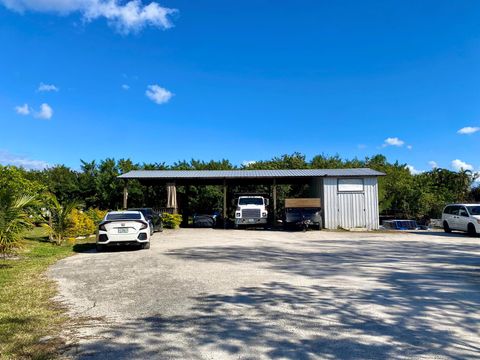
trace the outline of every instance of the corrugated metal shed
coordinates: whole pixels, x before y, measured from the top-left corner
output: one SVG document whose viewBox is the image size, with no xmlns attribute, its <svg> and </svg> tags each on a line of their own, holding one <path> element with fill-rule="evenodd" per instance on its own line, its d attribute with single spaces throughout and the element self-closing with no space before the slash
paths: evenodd
<svg viewBox="0 0 480 360">
<path fill-rule="evenodd" d="M 382 176 L 386 174 L 367 168 L 353 168 L 351 169 L 304 169 L 282 170 L 134 170 L 119 176 L 119 178 L 126 179 L 217 179 L 254 178 L 290 178 L 323 177 L 373 177 Z"/>
</svg>

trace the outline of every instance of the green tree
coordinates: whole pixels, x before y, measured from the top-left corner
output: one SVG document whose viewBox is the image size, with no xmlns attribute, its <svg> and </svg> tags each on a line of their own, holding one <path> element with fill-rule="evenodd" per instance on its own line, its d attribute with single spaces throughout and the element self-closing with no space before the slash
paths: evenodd
<svg viewBox="0 0 480 360">
<path fill-rule="evenodd" d="M 5 254 L 12 252 L 15 248 L 19 246 L 19 243 L 26 230 L 33 226 L 28 209 L 32 206 L 36 204 L 36 196 L 25 194 L 15 194 L 5 189 L 0 192 L 0 253 Z"/>
<path fill-rule="evenodd" d="M 72 229 L 73 225 L 74 225 L 71 216 L 73 211 L 80 206 L 79 202 L 75 200 L 69 200 L 62 205 L 58 200 L 53 194 L 50 199 L 48 210 L 49 210 L 49 219 L 48 224 L 44 224 L 45 228 L 48 230 L 50 238 L 55 244 L 60 245 L 62 244 L 64 240 Z"/>
</svg>

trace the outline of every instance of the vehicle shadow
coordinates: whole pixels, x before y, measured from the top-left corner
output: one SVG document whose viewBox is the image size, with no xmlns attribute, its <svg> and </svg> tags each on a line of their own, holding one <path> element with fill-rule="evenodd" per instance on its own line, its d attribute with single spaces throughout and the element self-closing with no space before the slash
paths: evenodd
<svg viewBox="0 0 480 360">
<path fill-rule="evenodd" d="M 480 317 L 480 245 L 448 243 L 444 244 L 415 241 L 386 242 L 381 240 L 350 241 L 320 240 L 310 242 L 303 249 L 272 246 L 255 247 L 251 246 L 197 247 L 170 250 L 166 255 L 188 261 L 231 263 L 254 263 L 260 267 L 297 277 L 302 281 L 270 281 L 254 287 L 239 287 L 228 293 L 203 293 L 193 299 L 195 303 L 188 312 L 179 316 L 164 316 L 160 314 L 132 320 L 117 326 L 103 328 L 94 341 L 86 343 L 78 358 L 135 358 L 159 357 L 175 359 L 201 359 L 210 354 L 218 358 L 348 359 L 390 359 L 423 358 L 476 359 L 480 351 L 479 321 Z M 362 281 L 362 286 L 354 286 L 356 281 Z"/>
<path fill-rule="evenodd" d="M 141 250 L 141 246 L 125 245 L 115 245 L 117 246 L 112 246 L 104 247 L 102 251 L 100 253 L 102 252 L 123 252 L 136 251 Z M 96 248 L 96 244 L 94 243 L 78 243 L 80 244 L 75 244 L 73 247 L 73 251 L 79 253 L 99 253 Z"/>
</svg>

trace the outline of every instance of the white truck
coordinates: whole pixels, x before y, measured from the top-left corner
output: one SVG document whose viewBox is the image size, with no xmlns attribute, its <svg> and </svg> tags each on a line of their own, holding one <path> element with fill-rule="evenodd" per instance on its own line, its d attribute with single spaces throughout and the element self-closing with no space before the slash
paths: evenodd
<svg viewBox="0 0 480 360">
<path fill-rule="evenodd" d="M 261 226 L 266 227 L 268 223 L 268 212 L 267 208 L 269 204 L 269 199 L 262 196 L 239 196 L 235 213 L 235 228 L 250 226 Z"/>
</svg>

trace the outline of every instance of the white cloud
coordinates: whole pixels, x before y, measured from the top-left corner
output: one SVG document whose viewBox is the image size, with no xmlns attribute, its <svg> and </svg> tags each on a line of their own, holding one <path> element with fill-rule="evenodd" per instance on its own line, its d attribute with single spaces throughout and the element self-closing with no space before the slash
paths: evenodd
<svg viewBox="0 0 480 360">
<path fill-rule="evenodd" d="M 407 145 L 407 149 L 410 150 L 414 149 L 413 148 L 413 146 L 411 145 Z"/>
<path fill-rule="evenodd" d="M 39 87 L 38 87 L 37 91 L 42 92 L 53 92 L 51 91 L 58 92 L 59 90 L 60 89 L 56 86 L 52 84 L 48 84 L 40 83 Z"/>
<path fill-rule="evenodd" d="M 55 13 L 61 15 L 66 15 L 74 13 L 80 13 L 85 21 L 92 21 L 101 18 L 107 19 L 108 23 L 122 33 L 126 33 L 138 31 L 147 26 L 153 26 L 163 29 L 167 29 L 173 26 L 169 17 L 178 10 L 160 6 L 158 3 L 154 2 L 145 5 L 139 0 L 124 1 L 116 0 L 0 0 L 8 9 L 22 13 L 26 11 L 31 11 L 49 13 Z"/>
<path fill-rule="evenodd" d="M 390 137 L 386 139 L 385 139 L 384 143 L 382 146 L 382 147 L 393 146 L 401 147 L 406 143 L 402 140 L 401 140 L 397 137 Z"/>
<path fill-rule="evenodd" d="M 122 84 L 121 86 L 123 90 L 129 90 L 130 88 L 130 86 L 126 84 Z"/>
<path fill-rule="evenodd" d="M 12 165 L 25 168 L 26 169 L 35 169 L 40 170 L 45 168 L 49 166 L 47 162 L 39 160 L 33 160 L 23 156 L 20 156 L 9 153 L 10 152 L 0 150 L 0 164 L 5 166 L 8 165 Z"/>
<path fill-rule="evenodd" d="M 364 144 L 360 144 L 356 146 L 358 147 L 357 148 L 361 150 L 364 149 L 368 148 L 366 147 L 368 146 Z"/>
<path fill-rule="evenodd" d="M 475 133 L 479 131 L 480 131 L 480 127 L 476 127 L 466 126 L 468 127 L 464 127 L 458 130 L 457 133 L 460 134 L 467 135 Z"/>
<path fill-rule="evenodd" d="M 457 171 L 465 170 L 469 170 L 471 171 L 473 170 L 473 166 L 472 165 L 458 159 L 456 159 L 451 162 L 451 164 L 452 168 Z"/>
<path fill-rule="evenodd" d="M 257 162 L 254 160 L 244 160 L 242 163 L 243 166 L 247 167 L 247 166 L 255 164 Z"/>
<path fill-rule="evenodd" d="M 431 168 L 434 169 L 438 168 L 438 163 L 434 161 L 429 161 L 428 163 Z"/>
<path fill-rule="evenodd" d="M 44 103 L 42 105 L 41 103 L 40 111 L 35 113 L 35 117 L 37 118 L 44 119 L 50 119 L 53 115 L 53 110 L 48 104 Z"/>
<path fill-rule="evenodd" d="M 410 165 L 406 165 L 407 169 L 409 170 L 412 175 L 417 175 L 422 173 L 424 171 L 416 169 L 415 170 L 414 166 Z"/>
<path fill-rule="evenodd" d="M 29 104 L 25 104 L 21 106 L 16 106 L 15 109 L 16 112 L 21 115 L 29 115 L 30 113 L 30 109 L 28 105 Z"/>
<path fill-rule="evenodd" d="M 155 85 L 149 85 L 145 93 L 147 97 L 151 99 L 153 101 L 158 104 L 163 104 L 168 102 L 174 94 L 162 87 L 154 84 Z"/>
</svg>

